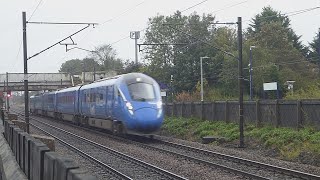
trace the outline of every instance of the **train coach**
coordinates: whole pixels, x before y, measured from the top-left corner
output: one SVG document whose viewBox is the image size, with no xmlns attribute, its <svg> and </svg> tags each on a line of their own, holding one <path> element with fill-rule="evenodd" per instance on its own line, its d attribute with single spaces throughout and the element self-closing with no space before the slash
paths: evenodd
<svg viewBox="0 0 320 180">
<path fill-rule="evenodd" d="M 144 134 L 149 134 L 155 132 L 161 127 L 163 120 L 163 111 L 159 85 L 155 80 L 145 74 L 137 73 L 131 73 L 120 75 L 110 78 L 97 81 L 86 85 L 68 88 L 35 96 L 30 97 L 30 111 L 35 114 L 38 114 L 72 122 L 79 125 L 83 125 L 110 130 L 115 133 Z"/>
</svg>

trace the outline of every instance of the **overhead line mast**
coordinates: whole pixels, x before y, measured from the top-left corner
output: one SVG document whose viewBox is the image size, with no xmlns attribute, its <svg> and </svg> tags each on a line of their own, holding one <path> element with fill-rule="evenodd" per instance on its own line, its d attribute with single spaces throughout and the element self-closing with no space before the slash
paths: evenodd
<svg viewBox="0 0 320 180">
<path fill-rule="evenodd" d="M 59 44 L 69 38 L 84 30 L 90 26 L 92 25 L 93 27 L 98 24 L 96 23 L 83 23 L 63 22 L 28 22 L 26 19 L 26 12 L 22 12 L 23 30 L 23 52 L 24 72 L 24 85 L 25 105 L 25 114 L 26 130 L 28 134 L 29 132 L 29 99 L 28 80 L 28 74 L 27 61 L 36 56 Z M 67 25 L 86 24 L 87 26 L 70 35 L 45 49 L 29 57 L 27 57 L 27 38 L 26 25 L 27 23 L 34 24 L 60 24 Z"/>
</svg>

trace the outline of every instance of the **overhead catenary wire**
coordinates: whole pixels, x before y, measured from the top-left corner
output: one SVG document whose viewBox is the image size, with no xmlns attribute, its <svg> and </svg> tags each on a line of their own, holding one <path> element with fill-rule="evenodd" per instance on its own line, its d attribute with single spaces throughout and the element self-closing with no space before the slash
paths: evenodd
<svg viewBox="0 0 320 180">
<path fill-rule="evenodd" d="M 36 7 L 27 21 L 31 21 L 30 20 L 38 9 L 40 5 L 43 1 L 44 0 L 40 0 L 37 6 Z"/>
<path fill-rule="evenodd" d="M 203 0 L 205 1 L 201 1 L 201 2 L 191 6 L 187 8 L 180 12 L 183 12 L 191 9 L 199 5 L 204 3 L 205 2 L 209 0 Z M 128 36 L 125 36 L 121 38 L 120 39 L 115 41 L 109 44 L 112 45 L 113 45 L 119 42 L 121 42 L 121 41 L 126 39 L 130 37 L 130 35 L 126 35 Z M 142 29 L 139 31 L 143 31 L 147 29 L 147 27 Z"/>
<path fill-rule="evenodd" d="M 215 13 L 216 15 L 216 13 L 230 8 L 243 4 L 248 2 L 250 0 L 246 0 L 235 4 L 232 4 L 226 7 L 212 12 L 214 14 Z"/>
<path fill-rule="evenodd" d="M 208 1 L 209 0 L 206 0 L 202 1 L 185 9 L 180 12 L 184 12 L 191 9 L 196 7 Z M 222 9 L 216 11 L 216 12 L 228 9 L 229 8 L 242 4 L 248 2 L 248 0 L 247 1 L 243 1 L 239 3 L 234 4 Z M 126 36 L 122 38 L 111 43 L 111 45 L 115 44 L 121 41 L 130 37 L 129 35 L 127 36 Z M 147 29 L 147 27 L 142 29 L 139 31 L 143 31 Z"/>
<path fill-rule="evenodd" d="M 263 65 L 257 66 L 253 66 L 252 69 L 263 68 L 265 68 L 271 66 L 277 66 L 281 65 L 281 66 L 285 65 L 289 65 L 301 63 L 307 63 L 318 62 L 318 58 L 317 60 L 318 57 L 313 57 L 315 58 L 309 58 L 305 60 L 292 61 L 290 62 L 276 63 L 270 62 L 270 64 Z M 247 69 L 249 68 L 245 68 L 243 69 Z M 316 60 L 313 60 L 314 59 Z"/>
<path fill-rule="evenodd" d="M 12 63 L 13 65 L 9 68 L 12 69 L 16 66 L 18 58 L 19 58 L 19 55 L 21 51 L 22 44 L 22 40 L 20 40 L 18 51 L 16 56 L 15 61 L 16 62 Z M 36 7 L 33 11 L 31 15 L 28 20 L 29 22 L 30 20 L 38 9 L 41 4 L 43 1 L 44 0 L 40 0 Z"/>
<path fill-rule="evenodd" d="M 259 19 L 258 23 L 260 21 L 264 21 L 266 19 L 279 16 L 279 15 L 288 16 L 292 16 L 308 12 L 315 10 L 320 8 L 319 6 L 317 7 L 310 8 L 299 10 L 298 10 L 290 12 L 277 14 L 276 15 L 264 16 L 257 19 Z M 253 21 L 252 20 L 252 19 L 248 20 L 243 20 L 243 22 Z"/>
<path fill-rule="evenodd" d="M 317 9 L 320 7 L 314 7 L 316 8 L 311 8 L 300 10 L 287 13 L 283 13 L 283 15 L 295 15 L 305 13 L 315 9 Z M 113 45 L 120 42 L 121 41 L 130 37 L 128 36 L 130 35 L 126 36 L 118 40 L 111 43 L 111 45 Z M 248 1 L 244 1 L 239 3 L 238 3 L 235 5 L 240 4 L 247 2 Z M 146 29 L 145 27 L 144 29 L 140 30 L 142 31 Z M 139 4 L 137 6 L 141 4 L 139 2 Z M 268 17 L 272 17 L 274 16 L 270 16 Z M 201 1 L 204 2 L 206 1 Z"/>
<path fill-rule="evenodd" d="M 102 25 L 108 22 L 112 21 L 117 18 L 118 18 L 127 13 L 133 10 L 139 6 L 145 3 L 147 0 L 145 0 L 137 4 L 133 7 L 126 10 L 120 13 L 114 17 L 111 18 L 101 23 L 101 25 Z"/>
<path fill-rule="evenodd" d="M 15 62 L 11 64 L 13 65 L 9 68 L 11 69 L 15 69 L 14 68 L 16 65 L 18 61 L 19 56 L 21 51 L 22 44 L 22 40 L 21 39 L 18 51 L 16 55 Z"/>
<path fill-rule="evenodd" d="M 118 16 L 117 16 L 107 20 L 101 23 L 101 25 L 103 25 L 107 23 L 108 22 L 110 22 L 115 19 L 131 11 L 144 3 L 145 3 L 146 0 L 145 0 L 141 2 L 136 5 L 132 8 L 126 10 L 121 13 L 120 12 Z M 115 41 L 110 43 L 110 45 L 113 45 L 118 43 L 124 40 L 129 38 L 130 36 L 131 35 L 127 35 Z M 203 0 L 205 1 L 201 1 L 201 2 L 196 4 L 189 7 L 182 11 L 186 11 L 191 9 L 199 5 L 204 3 L 205 2 L 209 0 Z M 91 34 L 93 30 L 92 30 L 86 34 L 80 41 L 82 41 L 90 32 Z M 147 27 L 142 29 L 139 31 L 143 31 L 147 29 Z"/>
<path fill-rule="evenodd" d="M 200 2 L 185 9 L 180 12 L 184 12 L 195 7 L 200 5 L 206 2 L 207 1 L 209 0 L 204 0 Z"/>
<path fill-rule="evenodd" d="M 131 8 L 130 8 L 126 10 L 125 10 L 117 15 L 116 15 L 113 17 L 107 20 L 102 22 L 101 24 L 100 22 L 100 29 L 101 27 L 101 26 L 105 25 L 105 24 L 114 20 L 133 10 L 135 9 L 146 2 L 148 0 L 145 0 L 137 4 Z M 95 30 L 93 29 L 92 29 L 79 40 L 80 42 L 85 38 L 91 33 Z M 98 29 L 99 29 L 99 28 L 95 28 Z M 126 37 L 127 38 L 130 36 Z"/>
<path fill-rule="evenodd" d="M 295 13 L 292 15 L 295 15 L 307 12 L 320 8 L 320 7 L 314 7 L 316 8 L 311 8 L 295 11 L 289 13 Z M 213 47 L 213 48 L 217 49 L 217 50 L 222 52 L 225 53 L 225 54 L 230 56 L 236 58 L 234 55 L 229 52 L 226 51 L 218 47 L 212 45 Z M 199 39 L 189 34 L 182 32 L 185 34 L 190 37 L 192 37 L 196 39 Z M 275 17 L 275 15 L 271 16 L 263 17 L 264 18 Z M 236 23 L 227 23 L 232 25 Z M 203 42 L 206 43 L 208 44 L 208 42 Z M 177 30 L 176 27 L 175 29 Z M 222 24 L 224 24 L 223 22 Z M 210 43 L 209 45 L 211 45 Z"/>
</svg>

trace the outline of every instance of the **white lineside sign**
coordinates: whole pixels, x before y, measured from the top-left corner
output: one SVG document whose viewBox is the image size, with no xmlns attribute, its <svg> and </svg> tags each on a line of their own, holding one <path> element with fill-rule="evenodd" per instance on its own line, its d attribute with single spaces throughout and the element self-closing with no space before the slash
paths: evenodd
<svg viewBox="0 0 320 180">
<path fill-rule="evenodd" d="M 166 96 L 166 91 L 161 91 L 161 96 L 164 97 Z"/>
<path fill-rule="evenodd" d="M 264 91 L 273 90 L 277 90 L 277 82 L 272 82 L 270 83 L 263 83 L 263 87 Z"/>
</svg>

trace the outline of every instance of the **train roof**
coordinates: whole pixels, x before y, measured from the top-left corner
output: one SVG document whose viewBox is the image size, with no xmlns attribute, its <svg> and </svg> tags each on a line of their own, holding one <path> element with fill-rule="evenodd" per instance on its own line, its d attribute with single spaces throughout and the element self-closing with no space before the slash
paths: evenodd
<svg viewBox="0 0 320 180">
<path fill-rule="evenodd" d="M 70 92 L 80 90 L 78 89 L 82 86 L 75 86 L 77 87 L 72 87 L 64 89 L 63 89 L 56 91 L 54 91 L 58 94 L 59 93 Z"/>
<path fill-rule="evenodd" d="M 50 92 L 45 92 L 41 95 L 46 95 L 55 94 L 56 92 L 57 91 L 52 91 Z"/>
<path fill-rule="evenodd" d="M 140 73 L 127 73 L 129 74 L 124 74 L 115 76 L 113 77 L 101 79 L 89 84 L 78 86 L 62 89 L 55 91 L 51 92 L 47 92 L 41 95 L 55 94 L 57 93 L 57 94 L 66 92 L 70 92 L 79 90 L 81 87 L 81 91 L 83 89 L 88 89 L 104 86 L 114 85 L 116 81 L 120 78 L 123 78 L 126 82 L 130 84 L 131 81 L 134 81 L 131 79 L 135 79 L 140 77 L 146 79 L 144 80 L 150 81 L 152 78 L 144 74 Z M 34 98 L 40 96 L 40 95 L 35 95 L 36 96 L 32 96 L 29 98 Z"/>
<path fill-rule="evenodd" d="M 114 85 L 114 84 L 119 77 L 120 77 L 122 76 L 117 76 L 113 78 L 110 78 L 102 79 L 92 83 L 84 85 L 81 88 L 81 90 L 86 89 L 97 88 L 95 87 L 105 86 Z"/>
<path fill-rule="evenodd" d="M 135 82 L 136 82 L 136 78 L 141 78 L 146 82 L 152 83 L 150 82 L 155 80 L 152 79 L 152 78 L 144 74 L 140 73 L 127 73 L 129 74 L 125 74 L 119 75 L 109 78 L 102 79 L 94 82 L 90 84 L 84 85 L 81 87 L 81 91 L 83 89 L 89 89 L 97 87 L 104 86 L 114 85 L 115 83 L 118 79 L 122 79 L 128 83 L 129 84 L 134 81 Z"/>
</svg>

